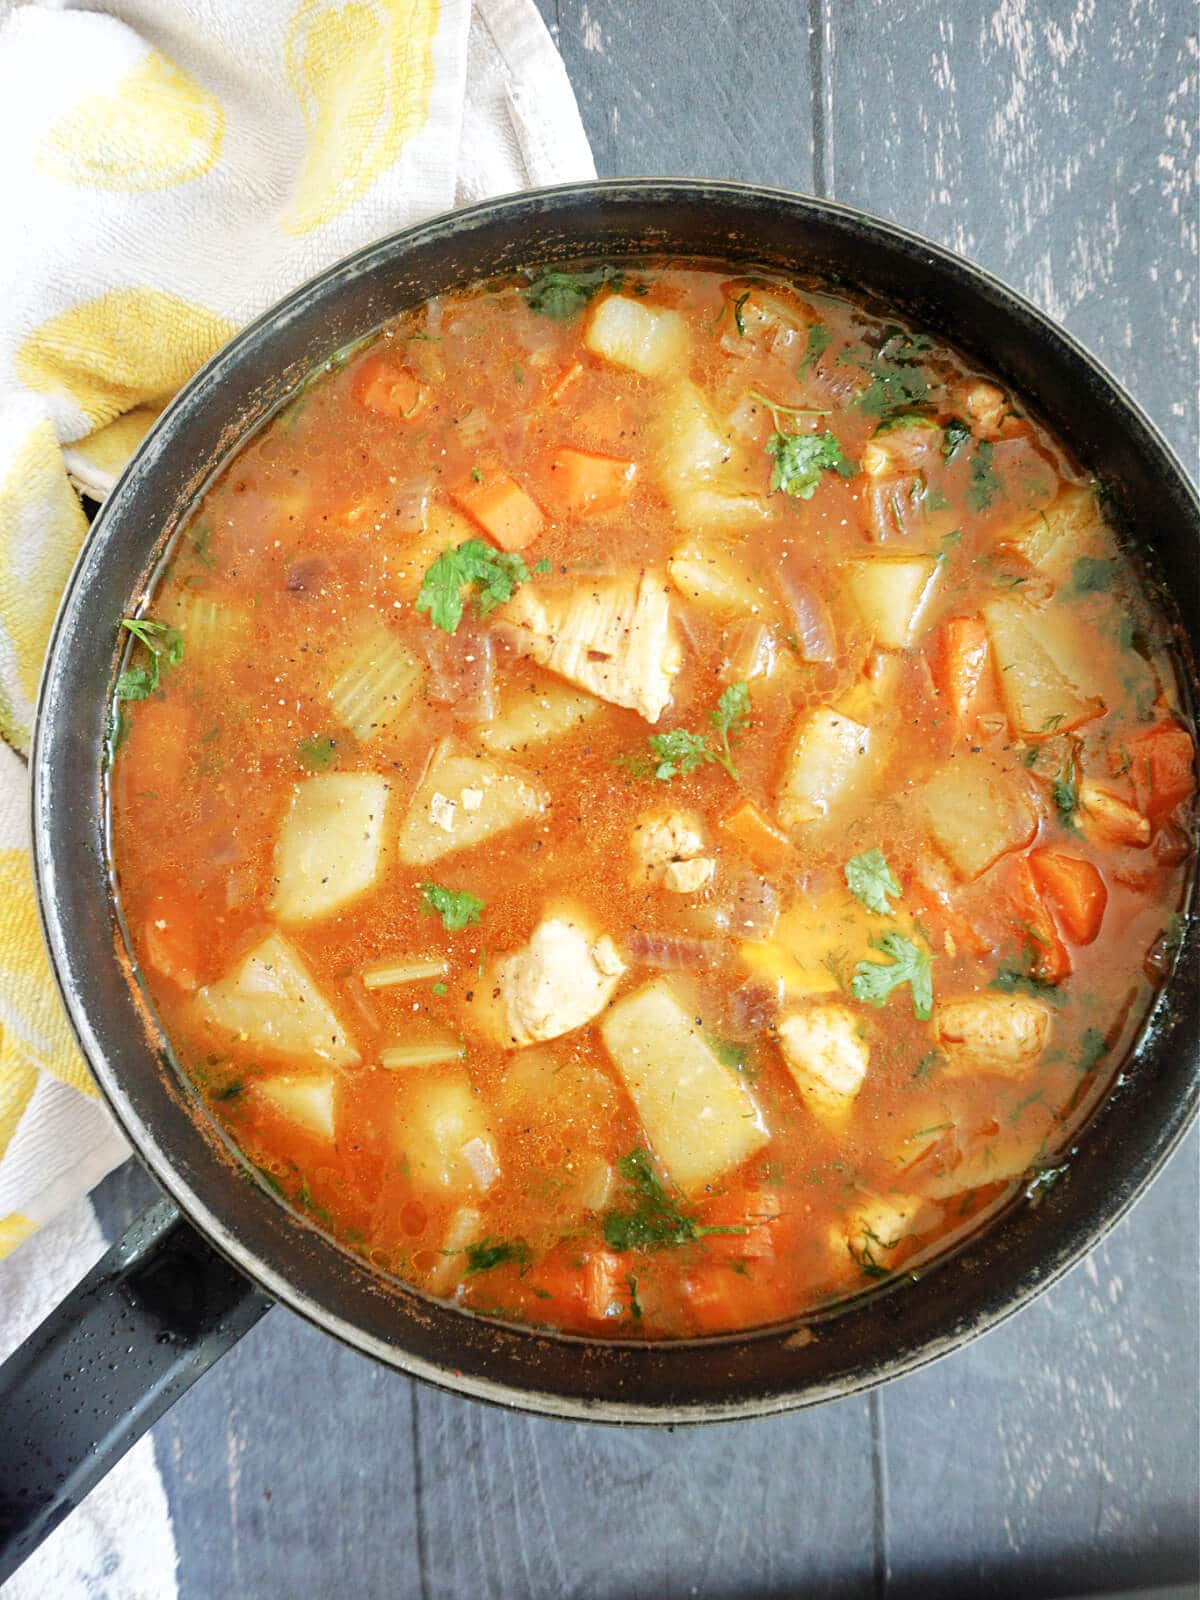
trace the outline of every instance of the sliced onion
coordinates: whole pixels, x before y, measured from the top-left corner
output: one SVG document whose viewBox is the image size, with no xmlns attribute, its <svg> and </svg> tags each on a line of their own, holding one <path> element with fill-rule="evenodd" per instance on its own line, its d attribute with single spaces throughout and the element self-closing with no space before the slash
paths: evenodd
<svg viewBox="0 0 1200 1600">
<path fill-rule="evenodd" d="M 626 942 L 626 949 L 632 960 L 642 965 L 661 970 L 675 970 L 718 965 L 722 959 L 723 948 L 720 942 L 647 930 L 639 930 L 630 934 Z"/>
<path fill-rule="evenodd" d="M 431 700 L 451 707 L 458 718 L 470 722 L 491 722 L 498 711 L 495 678 L 494 641 L 490 633 L 465 623 L 452 635 L 433 628 L 421 634 L 421 649 L 430 668 L 428 695 Z"/>
<path fill-rule="evenodd" d="M 836 655 L 836 636 L 830 612 L 793 551 L 785 554 L 778 571 L 778 584 L 790 618 L 800 659 L 808 663 L 830 664 Z"/>
</svg>

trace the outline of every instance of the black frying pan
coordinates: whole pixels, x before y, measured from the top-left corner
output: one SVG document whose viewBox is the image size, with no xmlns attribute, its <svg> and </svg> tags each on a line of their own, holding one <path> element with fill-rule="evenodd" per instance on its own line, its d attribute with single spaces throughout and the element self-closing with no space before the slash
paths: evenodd
<svg viewBox="0 0 1200 1600">
<path fill-rule="evenodd" d="M 132 991 L 106 867 L 100 753 L 117 660 L 117 621 L 144 585 L 198 491 L 310 367 L 426 296 L 530 263 L 677 253 L 825 276 L 890 302 L 904 319 L 947 339 L 1018 392 L 1108 485 L 1119 523 L 1176 621 L 1189 690 L 1200 636 L 1200 501 L 1162 437 L 1115 381 L 1059 327 L 992 277 L 923 239 L 835 204 L 728 183 L 624 181 L 583 184 L 483 204 L 411 229 L 365 249 L 300 289 L 246 329 L 188 386 L 148 437 L 93 525 L 56 625 L 42 692 L 33 762 L 35 854 L 45 932 L 64 1001 L 107 1102 L 137 1152 L 170 1197 L 144 1218 L 0 1372 L 5 1447 L 0 1465 L 0 1582 L 144 1430 L 277 1299 L 358 1350 L 458 1393 L 554 1416 L 612 1422 L 669 1423 L 753 1417 L 848 1394 L 921 1366 L 995 1325 L 1057 1279 L 1114 1224 L 1161 1167 L 1194 1116 L 1200 1074 L 1198 928 L 1190 922 L 1171 980 L 1110 1095 L 1071 1154 L 1068 1176 L 1034 1203 L 1021 1197 L 984 1231 L 930 1268 L 843 1307 L 760 1332 L 677 1343 L 605 1343 L 494 1322 L 386 1281 L 275 1200 L 203 1117 L 144 996 Z"/>
</svg>

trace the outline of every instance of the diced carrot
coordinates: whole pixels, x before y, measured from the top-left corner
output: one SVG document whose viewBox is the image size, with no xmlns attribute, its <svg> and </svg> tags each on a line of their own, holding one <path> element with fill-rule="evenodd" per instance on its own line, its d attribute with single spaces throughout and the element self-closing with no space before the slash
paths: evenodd
<svg viewBox="0 0 1200 1600">
<path fill-rule="evenodd" d="M 1040 892 L 1028 857 L 1022 857 L 1010 866 L 1007 879 L 1010 920 L 1015 930 L 1028 941 L 1033 974 L 1052 984 L 1061 983 L 1072 971 L 1071 959 Z"/>
<path fill-rule="evenodd" d="M 423 409 L 429 398 L 429 389 L 412 373 L 379 355 L 369 356 L 360 363 L 352 379 L 351 392 L 356 402 L 369 409 L 399 420 L 413 420 Z"/>
<path fill-rule="evenodd" d="M 745 1270 L 715 1263 L 698 1266 L 685 1282 L 691 1312 L 700 1331 L 716 1333 L 776 1321 L 784 1310 L 784 1295 L 779 1284 L 766 1275 L 758 1276 L 753 1269 Z"/>
<path fill-rule="evenodd" d="M 707 1240 L 710 1256 L 723 1260 L 754 1259 L 773 1259 L 776 1254 L 781 1202 L 778 1194 L 774 1189 L 758 1187 L 749 1189 L 733 1189 L 710 1200 L 702 1210 L 703 1226 L 736 1229 L 743 1231 L 709 1235 Z"/>
<path fill-rule="evenodd" d="M 193 903 L 184 895 L 161 891 L 152 896 L 143 919 L 143 946 L 147 963 L 159 974 L 186 990 L 194 990 L 198 985 L 197 973 L 200 942 Z"/>
<path fill-rule="evenodd" d="M 595 1250 L 587 1255 L 584 1270 L 584 1302 L 589 1316 L 597 1321 L 614 1314 L 612 1308 L 621 1306 L 620 1288 L 622 1276 L 622 1269 L 619 1257 L 607 1250 Z"/>
<path fill-rule="evenodd" d="M 1107 901 L 1107 891 L 1100 873 L 1091 862 L 1045 849 L 1032 851 L 1029 859 L 1034 879 L 1043 896 L 1049 903 L 1065 935 L 1076 944 L 1090 944 L 1098 935 Z"/>
<path fill-rule="evenodd" d="M 515 480 L 504 474 L 490 474 L 478 482 L 469 482 L 454 491 L 452 497 L 457 505 L 475 521 L 495 544 L 506 550 L 513 551 L 525 548 L 538 536 L 544 524 L 543 514 L 537 504 Z"/>
<path fill-rule="evenodd" d="M 944 697 L 957 728 L 961 729 L 966 722 L 988 666 L 989 645 L 986 628 L 981 617 L 951 617 L 937 632 L 930 651 L 930 664 L 936 688 Z"/>
<path fill-rule="evenodd" d="M 751 800 L 745 799 L 721 820 L 720 827 L 732 836 L 755 865 L 766 872 L 786 868 L 794 859 L 794 848 L 785 834 L 771 822 Z"/>
<path fill-rule="evenodd" d="M 1195 789 L 1194 750 L 1191 738 L 1184 728 L 1173 722 L 1164 722 L 1129 742 L 1127 748 L 1130 759 L 1129 775 L 1133 783 L 1137 808 L 1154 822 L 1163 820 L 1182 802 L 1188 799 Z"/>
<path fill-rule="evenodd" d="M 623 504 L 631 492 L 637 468 L 634 462 L 564 447 L 555 453 L 549 464 L 552 485 L 566 512 L 581 515 L 593 515 L 612 510 Z"/>
</svg>

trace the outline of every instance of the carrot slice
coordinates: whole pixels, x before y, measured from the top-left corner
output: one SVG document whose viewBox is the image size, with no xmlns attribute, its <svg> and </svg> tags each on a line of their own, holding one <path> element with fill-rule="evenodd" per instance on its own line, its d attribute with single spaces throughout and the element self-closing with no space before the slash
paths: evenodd
<svg viewBox="0 0 1200 1600">
<path fill-rule="evenodd" d="M 454 491 L 452 497 L 456 504 L 474 520 L 495 544 L 506 550 L 513 551 L 525 548 L 538 536 L 544 524 L 543 514 L 537 504 L 515 480 L 504 474 L 490 474 L 480 482 L 470 482 Z"/>
<path fill-rule="evenodd" d="M 1045 849 L 1032 851 L 1029 860 L 1035 883 L 1051 907 L 1066 936 L 1076 944 L 1089 944 L 1098 937 L 1108 896 L 1104 882 L 1098 870 L 1091 862 Z"/>
<path fill-rule="evenodd" d="M 738 1232 L 710 1235 L 707 1240 L 710 1257 L 722 1260 L 771 1260 L 776 1256 L 776 1233 L 781 1212 L 780 1196 L 774 1189 L 758 1187 L 745 1189 L 735 1189 L 715 1197 L 704 1206 L 702 1221 L 705 1226 L 742 1230 Z"/>
<path fill-rule="evenodd" d="M 1011 923 L 1028 941 L 1034 975 L 1056 985 L 1071 974 L 1072 966 L 1071 959 L 1044 901 L 1028 857 L 1023 857 L 1012 864 L 1008 879 L 1008 905 Z"/>
<path fill-rule="evenodd" d="M 613 510 L 626 501 L 632 489 L 637 470 L 635 462 L 564 447 L 556 452 L 549 464 L 553 486 L 566 512 L 581 515 L 594 515 Z"/>
<path fill-rule="evenodd" d="M 988 666 L 989 645 L 987 632 L 982 617 L 951 617 L 937 632 L 930 651 L 930 666 L 938 693 L 944 696 L 957 728 L 963 728 Z"/>
<path fill-rule="evenodd" d="M 721 820 L 720 827 L 729 833 L 755 864 L 766 872 L 785 868 L 793 861 L 794 849 L 788 837 L 770 821 L 752 801 L 745 799 Z"/>
<path fill-rule="evenodd" d="M 366 408 L 399 420 L 412 420 L 423 409 L 429 398 L 429 390 L 413 374 L 378 355 L 363 359 L 355 372 L 351 387 L 353 399 Z"/>
<path fill-rule="evenodd" d="M 1186 730 L 1175 722 L 1164 722 L 1131 741 L 1128 746 L 1130 760 L 1129 775 L 1134 785 L 1136 805 L 1153 823 L 1163 820 L 1182 802 L 1188 799 L 1195 789 L 1194 752 L 1192 741 Z"/>
<path fill-rule="evenodd" d="M 198 985 L 197 971 L 199 960 L 200 941 L 194 906 L 185 896 L 163 891 L 155 894 L 149 902 L 142 925 L 143 947 L 147 964 L 162 976 L 186 990 L 194 990 Z"/>
</svg>

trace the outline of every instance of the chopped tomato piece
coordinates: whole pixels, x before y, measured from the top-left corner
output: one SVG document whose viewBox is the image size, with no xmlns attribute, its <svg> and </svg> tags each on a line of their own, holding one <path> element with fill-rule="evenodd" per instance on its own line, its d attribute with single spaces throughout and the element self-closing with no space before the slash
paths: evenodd
<svg viewBox="0 0 1200 1600">
<path fill-rule="evenodd" d="M 1029 859 L 1034 879 L 1044 898 L 1048 900 L 1060 926 L 1068 938 L 1077 944 L 1090 944 L 1098 936 L 1107 902 L 1107 890 L 1098 869 L 1088 861 L 1044 849 L 1032 851 Z"/>
<path fill-rule="evenodd" d="M 1008 895 L 1010 920 L 1015 930 L 1027 941 L 1034 975 L 1053 985 L 1062 982 L 1072 971 L 1071 959 L 1045 903 L 1028 858 L 1023 857 L 1012 864 L 1008 877 Z"/>
<path fill-rule="evenodd" d="M 967 719 L 988 667 L 989 647 L 987 631 L 982 618 L 976 617 L 951 617 L 938 631 L 930 651 L 930 664 L 936 688 L 943 696 L 957 727 L 961 729 Z"/>
<path fill-rule="evenodd" d="M 198 985 L 199 938 L 194 901 L 187 895 L 163 891 L 155 894 L 148 904 L 143 923 L 143 946 L 147 963 L 159 974 L 187 990 L 194 990 Z"/>
<path fill-rule="evenodd" d="M 1193 743 L 1187 731 L 1177 723 L 1164 722 L 1129 742 L 1127 747 L 1130 760 L 1129 775 L 1133 783 L 1137 808 L 1153 822 L 1161 821 L 1194 792 L 1195 784 Z"/>
<path fill-rule="evenodd" d="M 352 382 L 352 396 L 360 405 L 398 420 L 410 420 L 417 416 L 428 401 L 430 391 L 412 373 L 381 356 L 369 356 L 359 364 Z"/>
<path fill-rule="evenodd" d="M 785 834 L 773 824 L 751 800 L 745 799 L 721 820 L 720 826 L 734 838 L 754 864 L 764 871 L 783 869 L 790 865 L 794 856 L 794 848 Z"/>
<path fill-rule="evenodd" d="M 455 503 L 475 521 L 495 544 L 506 550 L 514 551 L 525 548 L 538 536 L 544 524 L 543 514 L 537 504 L 515 480 L 504 474 L 489 474 L 478 482 L 469 482 L 455 491 L 453 497 Z"/>
<path fill-rule="evenodd" d="M 776 1233 L 781 1213 L 781 1202 L 777 1192 L 770 1188 L 733 1189 L 710 1200 L 703 1209 L 701 1225 L 741 1231 L 706 1236 L 710 1255 L 723 1260 L 752 1259 L 773 1259 L 776 1253 Z"/>
<path fill-rule="evenodd" d="M 637 468 L 634 462 L 564 447 L 555 453 L 549 464 L 553 485 L 565 511 L 580 515 L 594 515 L 615 509 L 626 501 L 631 491 Z"/>
</svg>

